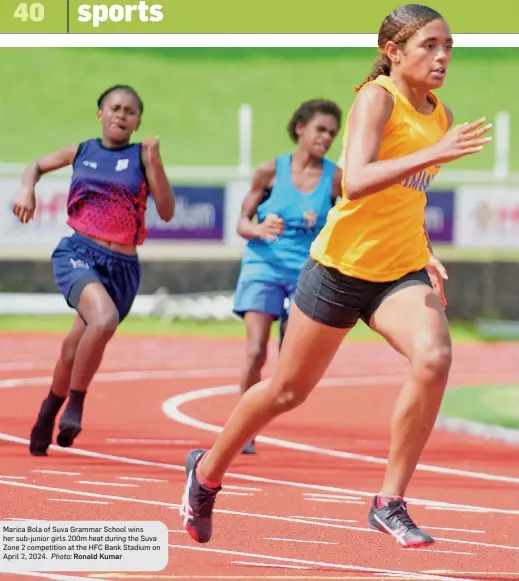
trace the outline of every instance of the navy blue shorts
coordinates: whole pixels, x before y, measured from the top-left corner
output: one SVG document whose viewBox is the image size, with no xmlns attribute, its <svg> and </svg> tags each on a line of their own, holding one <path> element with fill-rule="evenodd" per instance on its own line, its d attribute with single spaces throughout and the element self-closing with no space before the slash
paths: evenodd
<svg viewBox="0 0 519 581">
<path fill-rule="evenodd" d="M 77 309 L 81 293 L 90 282 L 97 282 L 103 285 L 112 299 L 119 314 L 119 322 L 123 321 L 129 313 L 139 289 L 141 280 L 141 269 L 139 260 L 137 255 L 128 255 L 110 250 L 97 244 L 92 240 L 75 232 L 72 236 L 63 238 L 54 251 L 51 258 L 54 272 L 55 283 L 71 308 Z"/>
</svg>

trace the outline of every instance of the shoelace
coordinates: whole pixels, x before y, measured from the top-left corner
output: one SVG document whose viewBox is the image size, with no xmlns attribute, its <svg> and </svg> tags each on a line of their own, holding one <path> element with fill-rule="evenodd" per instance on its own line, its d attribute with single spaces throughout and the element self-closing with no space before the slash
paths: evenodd
<svg viewBox="0 0 519 581">
<path fill-rule="evenodd" d="M 216 499 L 216 490 L 214 491 L 203 488 L 199 486 L 196 494 L 197 504 L 195 511 L 198 517 L 206 518 L 210 516 L 213 507 Z"/>
<path fill-rule="evenodd" d="M 390 519 L 395 518 L 402 524 L 409 529 L 418 529 L 418 526 L 414 522 L 407 512 L 407 506 L 405 502 L 400 501 L 390 501 L 387 506 L 388 511 L 388 515 Z"/>
</svg>

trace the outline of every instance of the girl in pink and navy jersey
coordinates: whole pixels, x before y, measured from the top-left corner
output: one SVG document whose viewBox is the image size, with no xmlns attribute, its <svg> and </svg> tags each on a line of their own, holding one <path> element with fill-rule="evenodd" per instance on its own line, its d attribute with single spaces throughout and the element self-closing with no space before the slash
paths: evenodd
<svg viewBox="0 0 519 581">
<path fill-rule="evenodd" d="M 61 240 L 52 255 L 55 283 L 70 307 L 78 311 L 72 329 L 64 341 L 48 395 L 43 402 L 30 438 L 30 452 L 34 455 L 46 455 L 51 443 L 56 417 L 67 397 L 68 401 L 59 423 L 57 442 L 61 447 L 69 447 L 80 432 L 86 391 L 101 363 L 106 346 L 120 324 L 128 314 L 140 287 L 141 271 L 137 248 L 146 238 L 145 215 L 148 195 L 152 195 L 159 215 L 164 222 L 173 219 L 175 202 L 174 193 L 165 174 L 159 151 L 158 138 L 147 138 L 141 143 L 130 143 L 131 136 L 140 126 L 144 105 L 135 90 L 125 85 L 116 85 L 105 91 L 98 100 L 98 119 L 102 126 L 102 137 L 66 147 L 54 153 L 42 157 L 27 167 L 22 178 L 22 184 L 12 210 L 24 225 L 32 219 L 36 205 L 35 187 L 42 175 L 69 165 L 74 168 L 67 205 L 68 218 L 67 223 L 75 232 Z"/>
</svg>

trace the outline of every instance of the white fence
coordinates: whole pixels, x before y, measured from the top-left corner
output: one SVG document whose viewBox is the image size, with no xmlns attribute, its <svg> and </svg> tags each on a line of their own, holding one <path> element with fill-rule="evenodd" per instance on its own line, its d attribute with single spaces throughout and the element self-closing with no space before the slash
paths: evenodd
<svg viewBox="0 0 519 581">
<path fill-rule="evenodd" d="M 237 164 L 233 166 L 168 166 L 166 170 L 168 177 L 173 181 L 217 182 L 225 183 L 238 181 L 250 181 L 254 170 L 252 161 L 253 157 L 253 111 L 251 106 L 243 103 L 238 110 L 238 136 L 239 150 Z M 435 180 L 440 183 L 461 184 L 465 183 L 502 182 L 519 183 L 519 172 L 510 172 L 510 141 L 511 117 L 508 111 L 497 112 L 495 119 L 489 121 L 494 122 L 493 139 L 495 154 L 493 168 L 486 170 L 454 170 L 445 166 Z M 0 177 L 8 177 L 19 178 L 26 165 L 18 163 L 0 163 Z M 54 173 L 56 177 L 70 178 L 71 172 L 69 167 Z M 337 160 L 340 166 L 342 160 Z"/>
<path fill-rule="evenodd" d="M 479 245 L 485 247 L 519 247 L 519 173 L 510 171 L 510 114 L 501 111 L 494 120 L 494 164 L 491 169 L 466 171 L 443 168 L 435 183 L 460 190 L 453 207 L 457 215 L 455 227 L 456 238 L 462 246 Z M 167 167 L 166 172 L 173 184 L 179 182 L 199 184 L 219 183 L 225 186 L 224 235 L 221 241 L 146 242 L 140 254 L 145 259 L 171 258 L 192 259 L 202 254 L 216 258 L 241 256 L 244 241 L 236 235 L 235 227 L 243 197 L 246 193 L 253 173 L 252 154 L 253 118 L 251 107 L 243 104 L 238 111 L 239 127 L 239 157 L 235 166 L 223 167 L 198 166 L 186 167 Z M 64 203 L 71 173 L 70 167 L 56 172 L 51 176 L 45 176 L 38 187 L 41 203 L 50 213 L 36 226 L 20 226 L 13 218 L 8 207 L 20 181 L 24 164 L 0 164 L 1 209 L 0 214 L 0 255 L 7 258 L 37 258 L 47 260 L 58 239 L 68 233 Z M 169 320 L 177 318 L 224 319 L 232 317 L 232 292 L 225 294 L 186 296 L 168 296 L 167 289 L 159 289 L 155 295 L 139 296 L 132 313 L 144 316 L 159 315 Z M 0 294 L 0 314 L 61 314 L 71 312 L 59 295 Z"/>
</svg>

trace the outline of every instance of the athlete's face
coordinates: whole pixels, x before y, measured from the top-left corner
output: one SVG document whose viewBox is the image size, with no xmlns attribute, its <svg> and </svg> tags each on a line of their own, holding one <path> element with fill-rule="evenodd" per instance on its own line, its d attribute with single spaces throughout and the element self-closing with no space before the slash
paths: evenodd
<svg viewBox="0 0 519 581">
<path fill-rule="evenodd" d="M 325 156 L 332 144 L 336 136 L 339 129 L 337 119 L 332 114 L 317 113 L 304 125 L 300 124 L 298 128 L 299 134 L 299 144 L 309 151 L 312 156 L 319 159 Z"/>
<path fill-rule="evenodd" d="M 140 124 L 140 111 L 139 106 L 134 96 L 130 93 L 123 90 L 111 92 L 105 99 L 102 107 L 98 112 L 98 119 L 102 125 L 104 135 L 114 143 L 124 143 L 128 141 L 132 133 L 137 130 Z"/>
<path fill-rule="evenodd" d="M 443 85 L 451 58 L 451 53 L 453 41 L 449 28 L 443 19 L 438 19 L 430 22 L 409 38 L 405 46 L 394 53 L 393 66 L 411 83 L 428 89 L 437 89 Z"/>
</svg>

